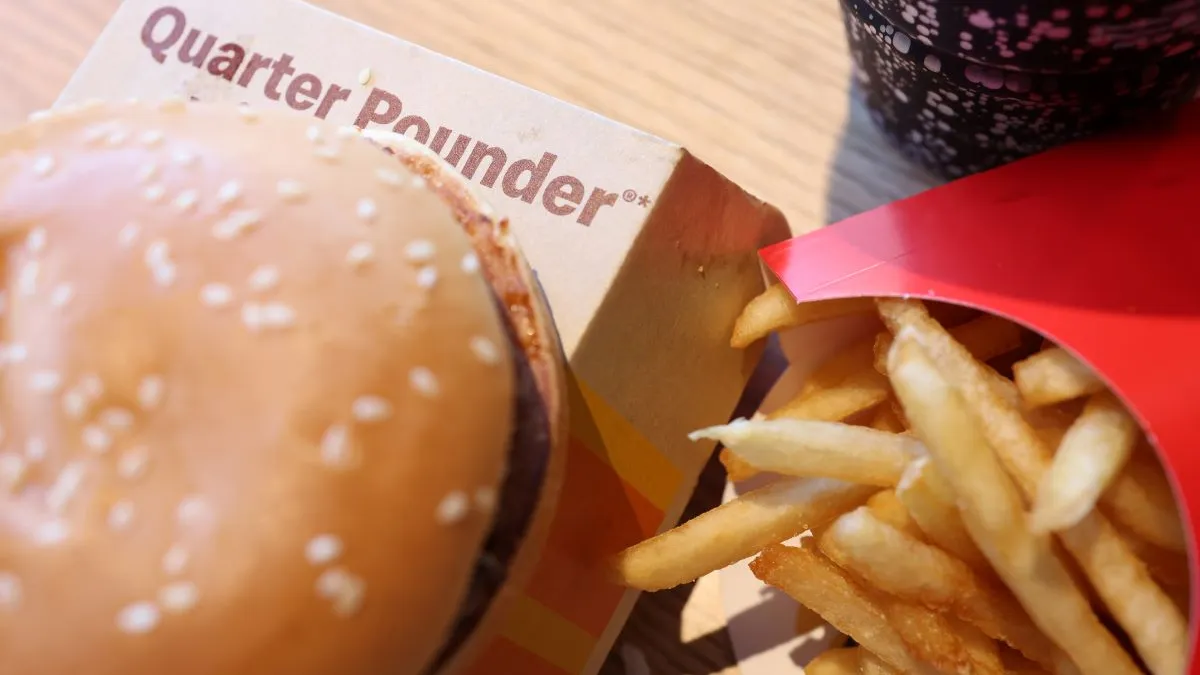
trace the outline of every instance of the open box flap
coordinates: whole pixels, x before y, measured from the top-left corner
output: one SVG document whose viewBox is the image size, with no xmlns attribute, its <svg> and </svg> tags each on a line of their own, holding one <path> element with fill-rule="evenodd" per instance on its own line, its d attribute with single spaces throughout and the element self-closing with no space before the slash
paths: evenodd
<svg viewBox="0 0 1200 675">
<path fill-rule="evenodd" d="M 1182 490 L 1194 541 L 1200 510 L 1200 425 L 1196 424 L 1200 384 L 1200 104 L 1192 104 L 1175 117 L 1161 121 L 1154 130 L 1140 130 L 1075 144 L 959 181 L 849 219 L 819 231 L 763 250 L 762 259 L 800 301 L 852 296 L 910 296 L 975 306 L 1014 319 L 1048 336 L 1089 362 L 1129 404 L 1163 453 Z"/>
</svg>

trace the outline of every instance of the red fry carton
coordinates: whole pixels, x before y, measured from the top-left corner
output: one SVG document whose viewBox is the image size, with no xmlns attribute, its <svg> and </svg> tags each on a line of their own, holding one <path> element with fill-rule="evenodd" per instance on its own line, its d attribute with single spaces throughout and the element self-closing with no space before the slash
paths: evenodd
<svg viewBox="0 0 1200 675">
<path fill-rule="evenodd" d="M 1193 580 L 1197 577 L 1194 556 L 1200 498 L 1200 433 L 1196 413 L 1200 395 L 1200 277 L 1195 266 L 1200 252 L 1200 221 L 1194 197 L 1200 193 L 1200 104 L 1194 104 L 1155 128 L 1131 131 L 1065 147 L 870 211 L 819 231 L 762 250 L 764 262 L 800 302 L 860 296 L 902 296 L 955 303 L 987 310 L 1039 331 L 1095 368 L 1139 419 L 1173 477 L 1190 538 Z M 1190 672 L 1200 672 L 1193 650 Z M 1196 585 L 1193 581 L 1192 607 L 1197 606 Z M 1192 644 L 1196 641 L 1196 622 L 1192 622 Z"/>
<path fill-rule="evenodd" d="M 728 349 L 728 336 L 740 308 L 764 287 L 758 249 L 788 234 L 782 214 L 749 195 L 681 147 L 302 2 L 290 0 L 125 0 L 58 100 L 59 107 L 100 99 L 184 97 L 291 109 L 314 119 L 403 134 L 417 140 L 458 170 L 500 215 L 508 217 L 549 300 L 570 369 L 570 443 L 563 496 L 543 557 L 496 639 L 486 648 L 472 674 L 585 675 L 599 671 L 637 596 L 610 582 L 604 562 L 609 555 L 673 525 L 681 515 L 712 447 L 690 443 L 686 432 L 731 413 L 753 367 L 753 359 Z"/>
</svg>

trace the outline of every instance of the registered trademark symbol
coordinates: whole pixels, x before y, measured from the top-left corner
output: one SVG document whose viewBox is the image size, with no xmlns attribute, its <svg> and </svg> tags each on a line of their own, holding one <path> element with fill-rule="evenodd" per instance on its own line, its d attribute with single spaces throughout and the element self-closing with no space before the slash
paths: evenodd
<svg viewBox="0 0 1200 675">
<path fill-rule="evenodd" d="M 622 199 L 626 202 L 631 203 L 638 199 L 638 193 L 635 191 L 630 189 L 624 191 L 622 195 Z"/>
</svg>

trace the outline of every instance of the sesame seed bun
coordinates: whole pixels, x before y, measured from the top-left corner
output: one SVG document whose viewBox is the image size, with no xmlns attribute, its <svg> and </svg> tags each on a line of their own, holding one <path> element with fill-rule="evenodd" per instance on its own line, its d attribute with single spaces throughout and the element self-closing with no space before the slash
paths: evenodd
<svg viewBox="0 0 1200 675">
<path fill-rule="evenodd" d="M 468 663 L 503 614 L 506 599 L 525 583 L 545 537 L 562 472 L 565 410 L 561 352 L 543 298 L 511 235 L 451 169 L 402 141 L 379 144 L 289 112 L 173 103 L 98 105 L 45 116 L 0 136 L 0 231 L 7 246 L 0 381 L 0 673 L 135 675 L 169 672 L 185 675 L 415 675 L 452 672 Z"/>
</svg>

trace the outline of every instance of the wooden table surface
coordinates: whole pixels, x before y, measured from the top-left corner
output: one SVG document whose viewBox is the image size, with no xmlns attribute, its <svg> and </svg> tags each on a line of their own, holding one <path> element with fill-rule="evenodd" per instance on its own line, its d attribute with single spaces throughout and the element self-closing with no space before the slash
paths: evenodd
<svg viewBox="0 0 1200 675">
<path fill-rule="evenodd" d="M 781 208 L 799 233 L 928 187 L 930 180 L 903 162 L 872 129 L 851 95 L 851 69 L 836 0 L 436 0 L 317 0 L 316 4 L 682 144 L 752 192 Z M 0 44 L 0 127 L 20 122 L 33 110 L 49 106 L 121 0 L 0 0 L 0 25 L 6 29 Z M 738 673 L 726 633 L 715 577 L 691 586 L 642 598 L 603 675 L 732 675 Z M 718 503 L 724 479 L 715 462 L 703 478 L 689 514 Z"/>
</svg>

